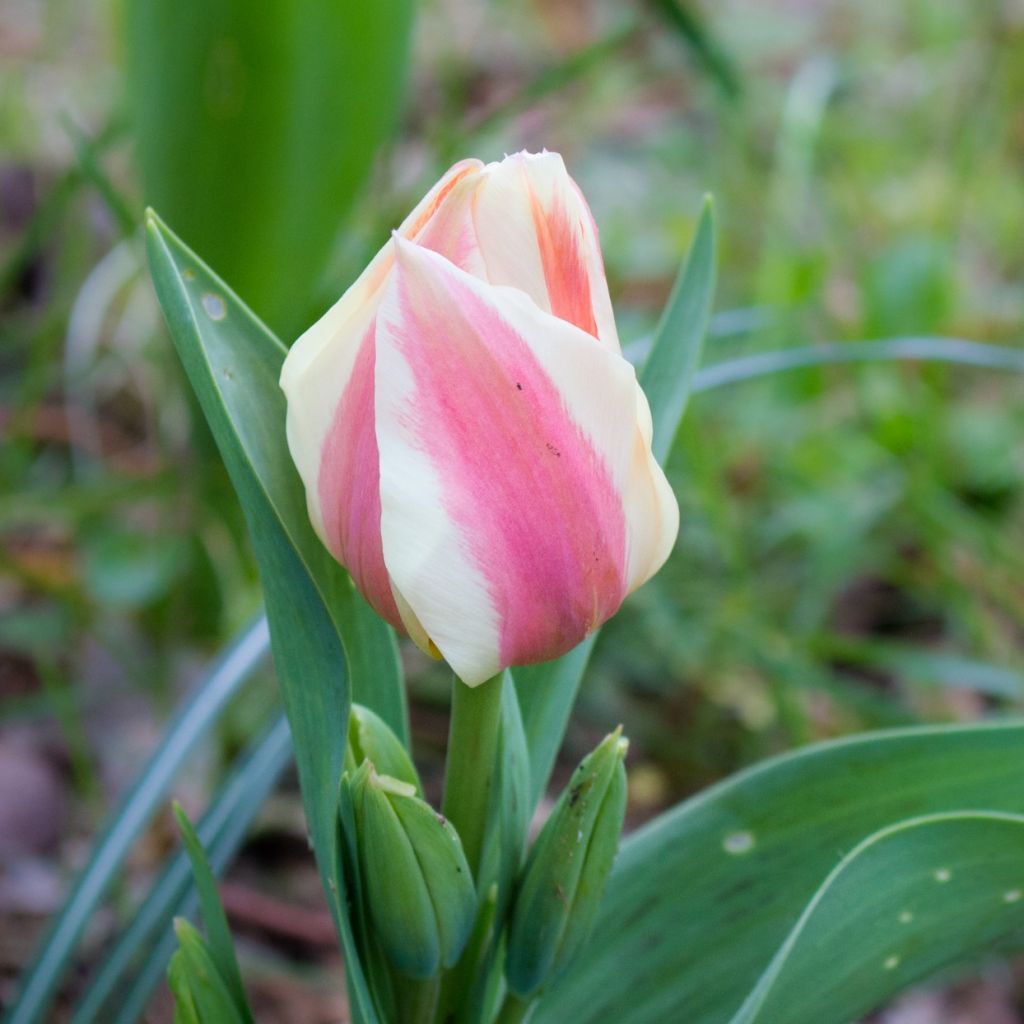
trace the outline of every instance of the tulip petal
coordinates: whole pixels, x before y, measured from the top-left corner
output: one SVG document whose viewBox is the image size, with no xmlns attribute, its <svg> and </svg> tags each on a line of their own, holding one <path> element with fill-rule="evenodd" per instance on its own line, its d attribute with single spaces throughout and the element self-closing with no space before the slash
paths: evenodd
<svg viewBox="0 0 1024 1024">
<path fill-rule="evenodd" d="M 377 449 L 373 423 L 374 319 L 380 291 L 394 260 L 390 241 L 335 305 L 294 343 L 282 368 L 280 383 L 288 399 L 287 432 L 290 451 L 304 484 L 311 522 L 328 549 L 349 571 L 374 608 L 396 627 L 404 622 L 389 585 L 381 551 Z M 412 238 L 423 232 L 459 183 L 479 173 L 483 166 L 479 160 L 465 160 L 453 166 L 405 220 L 399 231 Z M 415 623 L 405 623 L 415 635 Z"/>
<path fill-rule="evenodd" d="M 557 153 L 519 154 L 487 167 L 479 182 L 475 211 L 476 231 L 486 267 L 486 279 L 495 284 L 512 285 L 524 289 L 542 309 L 577 326 L 615 350 L 620 350 L 596 227 L 588 206 Z"/>
<path fill-rule="evenodd" d="M 666 561 L 673 548 L 679 529 L 679 507 L 672 488 L 652 453 L 651 416 L 647 398 L 638 384 L 636 390 L 637 405 L 636 426 L 631 463 L 623 496 L 628 534 L 627 594 L 631 593 L 653 576 Z"/>
<path fill-rule="evenodd" d="M 636 381 L 630 364 L 573 325 L 545 313 L 517 289 L 490 286 L 461 271 L 437 254 L 396 237 L 396 265 L 379 307 L 377 325 L 376 433 L 380 456 L 381 523 L 384 558 L 392 579 L 437 647 L 464 681 L 476 685 L 506 665 L 547 659 L 564 653 L 618 609 L 627 587 L 627 536 L 622 491 L 630 477 L 636 429 Z"/>
</svg>

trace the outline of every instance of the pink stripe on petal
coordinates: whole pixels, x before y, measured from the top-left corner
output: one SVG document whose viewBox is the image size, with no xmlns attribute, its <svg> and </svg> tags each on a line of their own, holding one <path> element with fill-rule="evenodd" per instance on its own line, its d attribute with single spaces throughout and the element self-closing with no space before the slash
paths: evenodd
<svg viewBox="0 0 1024 1024">
<path fill-rule="evenodd" d="M 436 258 L 406 269 L 400 256 L 392 284 L 396 303 L 386 328 L 389 345 L 396 346 L 412 376 L 414 391 L 402 414 L 439 478 L 447 515 L 456 525 L 484 580 L 498 616 L 501 665 L 520 664 L 553 658 L 567 651 L 618 608 L 626 589 L 626 532 L 622 501 L 603 460 L 566 410 L 562 396 L 525 341 L 480 292 Z M 415 599 L 397 579 L 414 607 Z"/>
<path fill-rule="evenodd" d="M 327 543 L 333 554 L 348 570 L 357 586 L 377 612 L 398 629 L 403 626 L 392 592 L 383 556 L 380 525 L 381 515 L 378 448 L 374 423 L 375 323 L 371 323 L 363 339 L 350 376 L 323 444 L 317 486 Z"/>
</svg>

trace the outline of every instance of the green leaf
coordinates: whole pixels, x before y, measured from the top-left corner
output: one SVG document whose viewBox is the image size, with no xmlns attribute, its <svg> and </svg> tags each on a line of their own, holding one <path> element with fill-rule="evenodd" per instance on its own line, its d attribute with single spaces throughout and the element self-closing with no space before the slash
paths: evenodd
<svg viewBox="0 0 1024 1024">
<path fill-rule="evenodd" d="M 654 427 L 653 450 L 660 463 L 665 464 L 683 416 L 709 324 L 716 279 L 717 244 L 713 200 L 706 196 L 692 245 L 679 273 L 653 339 L 651 351 L 638 375 L 639 381 L 649 401 Z"/>
<path fill-rule="evenodd" d="M 404 90 L 414 6 L 411 0 L 381 0 L 369 4 L 314 0 L 263 0 L 257 14 L 246 0 L 130 0 L 125 11 L 127 89 L 146 199 L 276 328 L 291 336 L 312 318 L 311 300 L 340 225 L 366 179 L 379 146 L 393 131 Z"/>
<path fill-rule="evenodd" d="M 990 813 L 1024 813 L 1024 724 L 1019 723 L 923 728 L 871 734 L 804 749 L 744 772 L 676 807 L 627 839 L 609 881 L 599 921 L 579 960 L 539 1005 L 533 1024 L 627 1019 L 633 1024 L 686 1020 L 688 1024 L 728 1024 L 824 880 L 848 852 L 875 833 L 915 817 L 982 808 Z M 987 952 L 985 935 L 950 927 L 944 933 L 951 964 Z"/>
<path fill-rule="evenodd" d="M 373 1020 L 371 1003 L 355 952 L 345 906 L 336 839 L 336 799 L 347 736 L 349 704 L 353 697 L 377 711 L 400 735 L 404 733 L 404 699 L 393 639 L 387 626 L 370 611 L 347 575 L 322 547 L 309 522 L 302 488 L 285 442 L 285 400 L 277 382 L 285 350 L 227 287 L 151 214 L 147 226 L 147 244 L 154 283 L 180 357 L 216 440 L 249 525 L 265 595 L 275 665 L 294 740 L 303 799 L 321 877 L 345 949 L 350 998 L 363 1019 Z M 366 656 L 369 650 L 377 651 L 378 662 Z"/>
<path fill-rule="evenodd" d="M 236 1006 L 243 1017 L 251 1021 L 251 1017 L 229 927 L 218 892 L 216 881 L 202 846 L 191 823 L 180 805 L 175 801 L 174 812 L 191 865 L 196 887 L 199 897 L 203 923 L 206 930 L 209 953 Z"/>
<path fill-rule="evenodd" d="M 172 962 L 168 979 L 176 996 L 182 1000 L 182 1013 L 176 1012 L 176 1022 L 179 1018 L 187 1024 L 196 1019 L 205 1024 L 246 1024 L 246 1019 L 237 1005 L 227 984 L 220 974 L 209 947 L 202 937 L 187 920 L 177 919 L 174 926 L 179 942 L 179 950 Z"/>
<path fill-rule="evenodd" d="M 506 672 L 503 677 L 501 700 L 501 720 L 494 787 L 496 798 L 491 802 L 481 870 L 480 891 L 485 893 L 493 882 L 498 884 L 497 915 L 500 920 L 510 895 L 511 885 L 520 868 L 534 804 L 530 780 L 530 759 L 515 686 L 510 673 Z"/>
<path fill-rule="evenodd" d="M 649 401 L 654 429 L 653 449 L 660 462 L 665 463 L 683 415 L 695 376 L 710 318 L 716 278 L 716 229 L 712 199 L 706 196 L 692 245 L 680 270 L 639 378 Z M 597 634 L 592 634 L 572 651 L 556 661 L 516 669 L 514 674 L 531 761 L 532 807 L 544 792 Z"/>
<path fill-rule="evenodd" d="M 767 1024 L 784 1018 L 788 1024 L 840 1024 L 860 1018 L 898 991 L 947 968 L 956 968 L 994 953 L 1019 950 L 1024 943 L 1024 816 L 975 811 L 912 819 L 874 834 L 847 855 L 822 885 L 731 1024 Z"/>
<path fill-rule="evenodd" d="M 80 874 L 22 981 L 18 996 L 5 1017 L 6 1024 L 27 1024 L 45 1019 L 77 942 L 140 834 L 165 798 L 168 785 L 233 696 L 265 658 L 268 648 L 267 622 L 261 617 L 239 634 L 167 728 L 162 741 L 141 772 L 137 782 L 119 804 L 93 848 L 90 859 Z"/>
</svg>

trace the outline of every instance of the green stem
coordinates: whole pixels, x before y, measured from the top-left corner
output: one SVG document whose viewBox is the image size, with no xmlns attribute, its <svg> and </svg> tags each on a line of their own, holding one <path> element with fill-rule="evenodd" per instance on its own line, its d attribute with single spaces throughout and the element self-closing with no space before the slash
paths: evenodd
<svg viewBox="0 0 1024 1024">
<path fill-rule="evenodd" d="M 534 1005 L 534 1001 L 524 1001 L 509 991 L 496 1018 L 494 1024 L 520 1024 L 528 1020 Z"/>
<path fill-rule="evenodd" d="M 397 986 L 396 999 L 401 1020 L 406 1024 L 430 1024 L 435 1012 L 440 986 L 440 977 L 435 977 L 423 980 L 400 978 Z"/>
<path fill-rule="evenodd" d="M 474 877 L 478 878 L 483 846 L 487 812 L 495 771 L 501 707 L 502 676 L 500 674 L 476 687 L 470 687 L 458 680 L 454 680 L 442 811 L 459 834 L 467 861 Z"/>
</svg>

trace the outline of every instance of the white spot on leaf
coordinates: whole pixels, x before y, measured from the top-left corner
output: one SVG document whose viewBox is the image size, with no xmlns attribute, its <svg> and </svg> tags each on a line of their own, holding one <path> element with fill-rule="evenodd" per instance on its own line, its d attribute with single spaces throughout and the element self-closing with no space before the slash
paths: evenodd
<svg viewBox="0 0 1024 1024">
<path fill-rule="evenodd" d="M 939 868 L 934 873 L 935 880 L 940 883 L 945 883 L 949 882 L 952 876 L 951 870 L 947 868 Z"/>
<path fill-rule="evenodd" d="M 222 297 L 214 293 L 207 292 L 202 295 L 201 301 L 204 309 L 207 314 L 213 321 L 222 321 L 226 315 L 226 306 Z"/>
<path fill-rule="evenodd" d="M 723 847 L 726 852 L 733 855 L 741 855 L 750 852 L 753 848 L 755 844 L 755 839 L 751 832 L 743 830 L 731 833 L 724 838 L 723 843 Z"/>
</svg>

